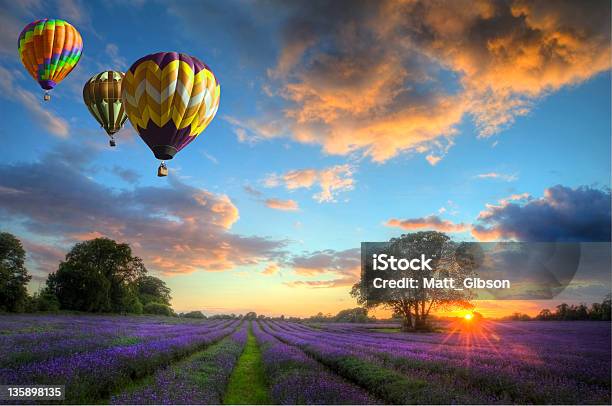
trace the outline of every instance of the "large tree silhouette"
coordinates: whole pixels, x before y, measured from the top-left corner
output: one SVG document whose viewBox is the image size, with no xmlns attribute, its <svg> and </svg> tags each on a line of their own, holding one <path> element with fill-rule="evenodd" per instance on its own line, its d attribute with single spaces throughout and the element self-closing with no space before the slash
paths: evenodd
<svg viewBox="0 0 612 406">
<path fill-rule="evenodd" d="M 428 231 L 400 235 L 400 237 L 391 239 L 387 249 L 387 254 L 399 258 L 414 258 L 424 254 L 428 258 L 432 258 L 431 265 L 432 270 L 416 270 L 394 271 L 397 278 L 412 278 L 421 281 L 417 289 L 396 289 L 381 302 L 377 301 L 373 302 L 367 299 L 367 287 L 361 280 L 352 287 L 351 294 L 362 306 L 372 308 L 379 306 L 392 310 L 394 314 L 403 316 L 403 330 L 425 330 L 430 328 L 429 317 L 431 311 L 454 307 L 471 308 L 471 294 L 469 290 L 439 289 L 425 288 L 422 282 L 423 278 L 433 278 L 438 279 L 451 278 L 460 283 L 466 278 L 472 276 L 477 264 L 477 256 L 472 245 L 453 242 L 446 234 L 434 231 Z"/>
</svg>

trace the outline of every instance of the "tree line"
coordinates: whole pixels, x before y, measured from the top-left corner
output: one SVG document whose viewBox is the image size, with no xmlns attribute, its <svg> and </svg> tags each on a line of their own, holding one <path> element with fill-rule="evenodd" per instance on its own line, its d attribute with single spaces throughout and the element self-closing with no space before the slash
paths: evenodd
<svg viewBox="0 0 612 406">
<path fill-rule="evenodd" d="M 32 278 L 25 266 L 26 252 L 21 242 L 12 234 L 3 231 L 0 235 L 0 311 L 11 312 L 57 311 L 62 310 L 90 312 L 175 315 L 170 305 L 171 291 L 161 279 L 149 275 L 141 258 L 133 255 L 130 246 L 124 243 L 119 243 L 107 238 L 98 238 L 78 243 L 68 252 L 56 271 L 49 274 L 44 287 L 32 295 L 27 292 L 27 284 Z"/>
<path fill-rule="evenodd" d="M 540 320 L 548 321 L 557 320 L 593 320 L 610 321 L 612 309 L 612 295 L 608 294 L 601 303 L 592 303 L 590 307 L 586 303 L 581 303 L 577 305 L 571 305 L 564 303 L 558 304 L 554 310 L 547 309 L 543 309 L 534 317 L 520 313 L 515 313 L 504 318 L 506 320 L 515 320 L 519 321 Z"/>
</svg>

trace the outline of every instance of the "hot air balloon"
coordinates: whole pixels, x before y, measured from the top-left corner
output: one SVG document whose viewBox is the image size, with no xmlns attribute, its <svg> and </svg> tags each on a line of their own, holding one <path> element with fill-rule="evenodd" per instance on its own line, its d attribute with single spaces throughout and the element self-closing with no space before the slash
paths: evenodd
<svg viewBox="0 0 612 406">
<path fill-rule="evenodd" d="M 110 146 L 115 146 L 114 134 L 121 129 L 127 118 L 123 105 L 121 97 L 121 83 L 125 73 L 109 70 L 97 74 L 90 78 L 85 84 L 83 90 L 83 96 L 84 102 L 90 112 L 110 137 Z"/>
<path fill-rule="evenodd" d="M 83 46 L 81 35 L 72 25 L 62 19 L 41 19 L 28 24 L 19 35 L 18 48 L 21 60 L 26 69 L 45 91 L 44 96 L 45 102 L 50 99 L 49 91 L 62 81 L 73 69 L 79 61 Z"/>
<path fill-rule="evenodd" d="M 156 158 L 162 160 L 157 176 L 167 176 L 167 170 L 164 160 L 170 160 L 181 150 L 195 139 L 208 125 L 214 117 L 219 105 L 220 86 L 215 76 L 208 66 L 196 58 L 185 54 L 173 52 L 162 52 L 145 56 L 134 63 L 126 73 L 122 85 L 122 98 L 128 118 L 136 131 L 153 152 Z"/>
</svg>

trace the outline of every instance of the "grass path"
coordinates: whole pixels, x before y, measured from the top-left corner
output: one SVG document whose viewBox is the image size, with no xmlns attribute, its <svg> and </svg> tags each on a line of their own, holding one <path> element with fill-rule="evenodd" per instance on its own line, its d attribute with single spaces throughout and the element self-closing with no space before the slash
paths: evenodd
<svg viewBox="0 0 612 406">
<path fill-rule="evenodd" d="M 271 399 L 269 395 L 263 364 L 261 358 L 261 352 L 252 331 L 252 327 L 249 326 L 247 342 L 244 351 L 239 359 L 235 368 L 231 375 L 224 398 L 224 404 L 271 404 Z"/>
</svg>

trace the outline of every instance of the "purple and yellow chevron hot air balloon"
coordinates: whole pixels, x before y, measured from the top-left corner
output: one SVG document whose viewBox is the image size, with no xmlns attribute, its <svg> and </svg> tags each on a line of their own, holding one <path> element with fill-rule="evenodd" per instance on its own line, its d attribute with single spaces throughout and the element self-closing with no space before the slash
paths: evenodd
<svg viewBox="0 0 612 406">
<path fill-rule="evenodd" d="M 122 98 L 126 113 L 133 127 L 153 152 L 156 158 L 162 160 L 157 176 L 166 176 L 167 170 L 163 160 L 168 160 L 190 143 L 207 127 L 214 117 L 219 106 L 220 86 L 215 76 L 208 66 L 196 58 L 185 54 L 173 52 L 164 52 L 147 55 L 135 62 L 126 73 L 122 83 Z"/>
<path fill-rule="evenodd" d="M 26 69 L 45 91 L 44 100 L 50 100 L 49 92 L 72 71 L 80 59 L 83 47 L 81 35 L 70 23 L 60 19 L 41 19 L 28 24 L 19 35 L 18 48 L 21 61 Z"/>
</svg>

